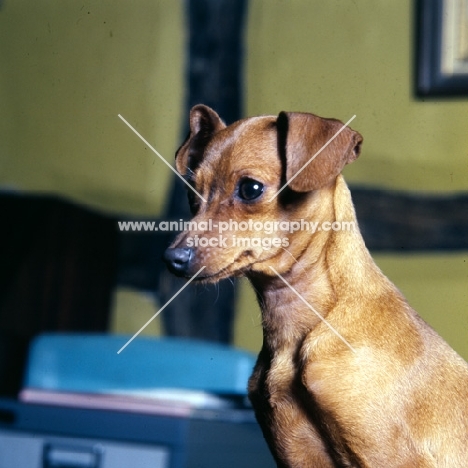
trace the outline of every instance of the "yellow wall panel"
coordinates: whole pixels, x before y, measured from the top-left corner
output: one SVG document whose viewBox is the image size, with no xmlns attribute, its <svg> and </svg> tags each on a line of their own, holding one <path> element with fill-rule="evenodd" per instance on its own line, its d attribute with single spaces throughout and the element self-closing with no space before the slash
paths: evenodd
<svg viewBox="0 0 468 468">
<path fill-rule="evenodd" d="M 0 164 L 0 187 L 59 194 L 96 207 L 112 211 L 153 214 L 160 211 L 168 185 L 169 171 L 117 117 L 119 112 L 130 122 L 172 163 L 174 150 L 179 140 L 182 115 L 184 43 L 183 27 L 183 1 L 139 0 L 135 2 L 106 0 L 74 2 L 54 2 L 42 0 L 24 2 L 5 1 L 0 11 Z"/>
</svg>

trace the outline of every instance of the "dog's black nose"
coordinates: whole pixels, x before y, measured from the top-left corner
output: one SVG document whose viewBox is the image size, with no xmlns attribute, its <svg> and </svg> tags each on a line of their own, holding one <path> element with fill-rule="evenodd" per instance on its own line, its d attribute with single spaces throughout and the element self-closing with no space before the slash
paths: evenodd
<svg viewBox="0 0 468 468">
<path fill-rule="evenodd" d="M 185 276 L 188 272 L 190 264 L 190 261 L 193 255 L 193 252 L 191 248 L 167 248 L 163 254 L 163 258 L 169 270 L 174 274 L 178 276 Z"/>
</svg>

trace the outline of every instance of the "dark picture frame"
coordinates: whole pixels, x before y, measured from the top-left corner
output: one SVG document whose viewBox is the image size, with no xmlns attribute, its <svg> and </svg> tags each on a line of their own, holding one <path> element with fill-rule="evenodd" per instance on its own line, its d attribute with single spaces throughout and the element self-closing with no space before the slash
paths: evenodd
<svg viewBox="0 0 468 468">
<path fill-rule="evenodd" d="M 438 97 L 463 96 L 468 97 L 468 0 L 416 0 L 416 94 L 421 97 Z"/>
</svg>

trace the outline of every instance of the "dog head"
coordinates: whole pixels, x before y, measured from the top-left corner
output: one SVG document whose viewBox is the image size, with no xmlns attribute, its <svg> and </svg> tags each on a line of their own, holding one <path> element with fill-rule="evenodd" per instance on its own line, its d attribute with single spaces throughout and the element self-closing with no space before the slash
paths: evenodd
<svg viewBox="0 0 468 468">
<path fill-rule="evenodd" d="M 177 237 L 164 256 L 170 270 L 178 275 L 189 277 L 205 267 L 199 278 L 208 281 L 216 281 L 225 277 L 265 271 L 268 264 L 281 262 L 281 257 L 289 258 L 301 250 L 306 238 L 292 231 L 289 223 L 312 216 L 320 216 L 322 208 L 320 193 L 331 188 L 344 166 L 359 157 L 362 139 L 359 134 L 335 119 L 324 119 L 312 114 L 282 112 L 277 116 L 252 117 L 226 126 L 215 111 L 204 105 L 197 105 L 190 112 L 190 134 L 176 153 L 176 168 L 196 191 L 188 190 L 189 201 L 194 217 L 187 229 Z"/>
</svg>

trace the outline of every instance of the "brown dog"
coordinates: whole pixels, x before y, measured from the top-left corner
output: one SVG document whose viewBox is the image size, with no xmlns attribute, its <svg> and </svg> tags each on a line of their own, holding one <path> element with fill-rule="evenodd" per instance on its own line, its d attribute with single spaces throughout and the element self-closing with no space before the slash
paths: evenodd
<svg viewBox="0 0 468 468">
<path fill-rule="evenodd" d="M 349 191 L 340 173 L 343 167 L 359 155 L 362 137 L 338 121 L 301 113 L 283 113 L 246 119 L 226 127 L 215 112 L 206 106 L 198 105 L 190 113 L 190 135 L 176 154 L 177 169 L 206 201 L 189 191 L 195 226 L 179 235 L 164 255 L 172 272 L 190 278 L 198 272 L 197 280 L 212 282 L 231 276 L 247 275 L 255 289 L 262 310 L 264 335 L 263 346 L 249 384 L 249 394 L 262 430 L 279 467 L 313 468 L 328 467 L 468 467 L 468 366 L 411 308 L 398 290 L 382 273 L 373 261 L 358 230 L 325 229 L 331 226 L 349 226 L 357 221 Z M 299 220 L 318 221 L 318 229 L 291 229 L 285 233 L 284 227 Z M 314 158 L 317 152 L 338 132 L 337 136 Z M 260 228 L 267 225 L 269 237 Z M 287 183 L 287 188 L 276 194 Z"/>
</svg>

